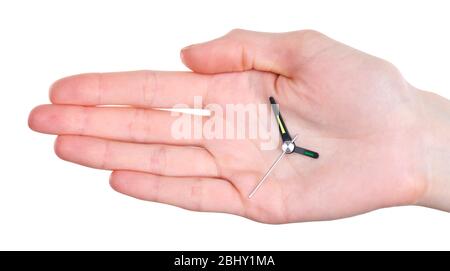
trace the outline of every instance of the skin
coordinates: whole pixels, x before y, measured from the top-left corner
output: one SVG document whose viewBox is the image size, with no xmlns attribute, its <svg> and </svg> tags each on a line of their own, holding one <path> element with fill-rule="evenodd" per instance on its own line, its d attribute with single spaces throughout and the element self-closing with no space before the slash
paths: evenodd
<svg viewBox="0 0 450 271">
<path fill-rule="evenodd" d="M 168 72 L 146 71 L 76 75 L 59 80 L 51 87 L 50 96 L 52 104 L 38 106 L 30 113 L 29 126 L 35 131 L 58 135 L 55 145 L 56 154 L 62 159 L 90 167 L 112 170 L 110 184 L 118 192 L 141 199 L 169 204 L 192 210 L 230 213 L 267 223 L 281 223 L 342 218 L 385 207 L 418 204 L 449 211 L 449 184 L 443 176 L 448 176 L 448 154 L 450 107 L 448 101 L 438 96 L 421 91 L 408 84 L 396 68 L 388 62 L 356 50 L 315 31 L 298 31 L 286 33 L 263 33 L 240 30 L 234 30 L 219 39 L 186 47 L 181 52 L 182 62 L 194 72 Z M 220 105 L 243 103 L 267 104 L 269 95 L 275 97 L 291 134 L 299 134 L 298 145 L 318 151 L 321 157 L 316 160 L 296 154 L 287 155 L 252 199 L 246 198 L 279 153 L 279 149 L 264 151 L 258 148 L 258 140 L 176 139 L 171 136 L 170 127 L 176 118 L 168 112 L 153 109 L 182 103 L 192 105 L 195 95 L 202 96 L 204 104 L 215 103 Z M 126 105 L 130 107 L 98 107 L 98 105 Z"/>
</svg>

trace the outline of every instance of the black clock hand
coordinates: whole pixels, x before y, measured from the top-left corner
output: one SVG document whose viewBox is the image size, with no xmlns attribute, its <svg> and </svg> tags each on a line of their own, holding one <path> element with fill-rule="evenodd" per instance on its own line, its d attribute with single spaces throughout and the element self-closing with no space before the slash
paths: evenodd
<svg viewBox="0 0 450 271">
<path fill-rule="evenodd" d="M 283 142 L 290 141 L 292 141 L 292 139 L 290 135 L 284 122 L 279 109 L 279 105 L 278 105 L 273 97 L 269 97 L 270 102 L 275 115 L 276 120 L 279 127 L 279 129 L 281 136 Z"/>
<path fill-rule="evenodd" d="M 300 154 L 316 159 L 320 156 L 319 155 L 318 153 L 301 147 L 295 146 L 293 152 Z"/>
<path fill-rule="evenodd" d="M 306 149 L 301 147 L 295 146 L 295 144 L 292 144 L 294 148 L 289 150 L 287 147 L 290 142 L 293 142 L 282 117 L 279 109 L 279 105 L 278 105 L 273 97 L 269 97 L 270 102 L 276 118 L 279 128 L 283 143 L 282 147 L 284 151 L 283 145 L 284 146 L 286 146 L 286 153 L 289 154 L 294 152 L 303 155 L 316 159 L 319 158 L 319 154 L 317 152 Z"/>
</svg>

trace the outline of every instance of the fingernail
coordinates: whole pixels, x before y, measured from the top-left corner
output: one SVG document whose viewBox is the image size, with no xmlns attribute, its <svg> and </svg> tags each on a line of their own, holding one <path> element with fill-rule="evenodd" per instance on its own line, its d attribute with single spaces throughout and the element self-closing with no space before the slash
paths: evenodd
<svg viewBox="0 0 450 271">
<path fill-rule="evenodd" d="M 182 51 L 187 50 L 196 45 L 194 44 L 192 44 L 187 46 L 183 48 L 182 47 Z"/>
<path fill-rule="evenodd" d="M 187 64 L 185 62 L 184 52 L 186 48 L 187 47 L 183 48 L 180 52 L 180 58 L 183 64 Z"/>
<path fill-rule="evenodd" d="M 185 52 L 194 46 L 196 44 L 192 44 L 192 45 L 187 46 L 181 49 L 180 54 L 181 61 L 185 64 L 186 64 L 185 59 Z"/>
</svg>

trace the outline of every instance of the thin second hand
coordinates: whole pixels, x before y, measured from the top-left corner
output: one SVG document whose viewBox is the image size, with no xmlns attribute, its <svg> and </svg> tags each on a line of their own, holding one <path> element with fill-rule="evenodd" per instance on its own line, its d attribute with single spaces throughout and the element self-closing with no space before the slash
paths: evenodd
<svg viewBox="0 0 450 271">
<path fill-rule="evenodd" d="M 257 185 L 252 191 L 249 195 L 248 197 L 250 200 L 259 189 L 265 181 L 270 174 L 271 172 L 282 158 L 283 158 L 287 151 L 287 149 L 282 152 L 271 166 L 263 177 Z M 293 138 L 292 142 L 295 142 L 296 139 L 298 135 L 297 135 Z"/>
<path fill-rule="evenodd" d="M 275 167 L 279 161 L 283 158 L 286 153 L 286 150 L 282 152 L 275 161 L 257 185 L 252 191 L 249 195 L 248 197 L 249 199 L 253 197 L 253 196 L 259 189 L 265 181 L 271 172 Z"/>
</svg>

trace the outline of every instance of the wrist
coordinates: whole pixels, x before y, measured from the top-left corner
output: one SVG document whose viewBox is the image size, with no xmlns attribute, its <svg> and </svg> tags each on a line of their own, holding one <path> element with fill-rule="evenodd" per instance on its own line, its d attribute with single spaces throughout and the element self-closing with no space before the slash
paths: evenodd
<svg viewBox="0 0 450 271">
<path fill-rule="evenodd" d="M 425 190 L 416 204 L 432 208 L 450 211 L 450 101 L 438 95 L 429 92 L 419 91 L 419 94 L 422 105 L 420 116 L 422 128 L 423 149 L 425 174 L 424 174 L 426 182 Z"/>
</svg>

